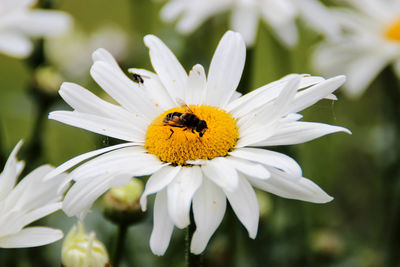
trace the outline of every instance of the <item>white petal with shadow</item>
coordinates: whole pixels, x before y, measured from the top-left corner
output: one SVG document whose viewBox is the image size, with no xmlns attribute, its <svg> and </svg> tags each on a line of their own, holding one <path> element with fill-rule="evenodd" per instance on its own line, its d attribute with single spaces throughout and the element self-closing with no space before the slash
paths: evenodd
<svg viewBox="0 0 400 267">
<path fill-rule="evenodd" d="M 261 163 L 275 168 L 280 169 L 286 172 L 295 175 L 300 176 L 302 175 L 302 171 L 300 166 L 295 160 L 284 154 L 264 149 L 254 148 L 240 148 L 228 153 L 231 155 L 238 158 L 242 158 L 242 159 Z"/>
<path fill-rule="evenodd" d="M 145 132 L 140 128 L 136 128 L 134 124 L 129 124 L 125 122 L 90 114 L 77 112 L 78 111 L 54 111 L 49 114 L 49 119 L 53 119 L 66 124 L 84 129 L 103 135 L 115 138 L 122 140 L 133 142 L 144 142 L 145 138 Z"/>
<path fill-rule="evenodd" d="M 258 188 L 285 198 L 294 199 L 316 203 L 325 203 L 330 201 L 334 198 L 331 197 L 312 181 L 306 178 L 285 173 L 276 169 L 269 168 L 272 175 L 271 178 L 265 181 L 262 181 L 258 179 L 248 178 L 248 179 L 252 185 Z"/>
<path fill-rule="evenodd" d="M 159 256 L 163 255 L 168 247 L 171 237 L 173 231 L 174 225 L 170 218 L 169 219 L 167 204 L 167 193 L 165 189 L 157 193 L 154 205 L 153 222 L 153 228 L 150 239 L 150 247 L 153 253 Z"/>
<path fill-rule="evenodd" d="M 259 218 L 259 211 L 258 202 L 254 190 L 248 181 L 241 175 L 239 175 L 239 184 L 235 191 L 228 191 L 224 190 L 229 202 L 238 218 L 245 227 L 249 233 L 249 237 L 254 239 L 257 235 Z"/>
<path fill-rule="evenodd" d="M 193 211 L 196 228 L 195 232 L 193 234 L 190 247 L 191 253 L 198 254 L 202 253 L 206 247 L 210 239 L 220 224 L 224 216 L 226 208 L 226 198 L 224 192 L 207 178 L 204 178 L 201 186 L 194 196 L 193 201 Z"/>
<path fill-rule="evenodd" d="M 174 179 L 181 169 L 181 166 L 165 166 L 158 171 L 153 174 L 148 180 L 145 187 L 144 191 L 141 196 L 140 198 L 140 202 L 142 210 L 142 211 L 146 211 L 147 209 L 147 197 L 148 195 L 156 193 L 160 191 L 169 185 L 173 179 Z"/>
<path fill-rule="evenodd" d="M 202 180 L 202 174 L 199 166 L 194 166 L 192 167 L 185 167 L 181 169 L 179 173 L 174 179 L 167 187 L 168 207 L 168 212 L 169 216 L 174 223 L 177 227 L 182 229 L 186 227 L 190 224 L 190 210 L 192 199 L 197 190 L 201 186 Z"/>
<path fill-rule="evenodd" d="M 84 161 L 99 155 L 102 154 L 125 147 L 133 146 L 137 146 L 139 144 L 131 143 L 123 143 L 125 144 L 120 144 L 103 148 L 85 153 L 75 157 L 65 162 L 54 169 L 44 176 L 44 180 L 52 179 L 58 175 L 62 173 Z"/>
<path fill-rule="evenodd" d="M 122 71 L 103 61 L 97 61 L 91 66 L 90 73 L 93 78 L 108 94 L 129 111 L 140 114 L 148 118 L 150 122 L 151 120 L 158 115 L 154 107 L 142 89 L 125 75 Z"/>
<path fill-rule="evenodd" d="M 154 69 L 159 76 L 162 83 L 168 91 L 172 99 L 177 99 L 175 98 L 180 97 L 186 100 L 185 95 L 186 87 L 188 76 L 186 72 L 175 56 L 171 51 L 160 39 L 153 35 L 146 35 L 144 39 L 145 44 L 149 49 L 150 58 Z"/>
<path fill-rule="evenodd" d="M 228 102 L 234 93 L 239 83 L 244 68 L 246 53 L 246 47 L 244 41 L 239 33 L 228 31 L 222 38 L 215 52 L 210 65 L 207 80 L 208 78 L 207 84 L 206 99 L 205 104 L 215 106 L 224 107 Z"/>
<path fill-rule="evenodd" d="M 0 247 L 5 248 L 14 248 L 33 247 L 40 246 L 55 242 L 63 237 L 63 233 L 61 230 L 53 229 L 46 227 L 40 227 L 34 226 L 36 227 L 28 227 L 22 230 L 15 234 L 3 237 L 0 238 Z"/>
<path fill-rule="evenodd" d="M 226 159 L 222 157 L 218 157 L 206 162 L 201 168 L 204 174 L 212 181 L 220 187 L 225 190 L 229 191 L 233 191 L 237 188 L 238 184 L 238 175 L 236 170 L 232 167 Z"/>
<path fill-rule="evenodd" d="M 250 146 L 264 146 L 287 145 L 298 144 L 310 141 L 328 134 L 339 132 L 344 132 L 348 134 L 352 134 L 349 130 L 343 127 L 320 123 L 310 122 L 292 122 L 282 126 L 277 130 L 273 136 L 266 139 L 252 144 L 247 144 Z"/>
<path fill-rule="evenodd" d="M 188 82 L 187 87 L 187 91 L 186 98 L 187 104 L 196 104 L 200 105 L 203 104 L 205 96 L 207 80 L 206 79 L 204 68 L 200 64 L 196 64 L 192 69 L 189 74 Z"/>
</svg>

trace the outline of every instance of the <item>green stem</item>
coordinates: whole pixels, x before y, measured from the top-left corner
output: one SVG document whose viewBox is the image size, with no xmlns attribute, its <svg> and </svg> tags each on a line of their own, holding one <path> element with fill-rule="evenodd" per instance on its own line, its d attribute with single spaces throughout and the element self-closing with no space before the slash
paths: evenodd
<svg viewBox="0 0 400 267">
<path fill-rule="evenodd" d="M 47 120 L 49 110 L 52 104 L 56 101 L 57 97 L 55 94 L 45 92 L 38 87 L 35 81 L 34 74 L 36 68 L 45 64 L 45 59 L 43 49 L 43 40 L 40 40 L 35 47 L 34 51 L 31 56 L 27 59 L 26 63 L 30 68 L 33 76 L 28 88 L 28 92 L 38 108 L 30 139 L 24 147 L 23 154 L 22 155 L 28 164 L 23 173 L 22 177 L 29 172 L 36 166 L 43 164 L 40 161 L 43 154 L 43 132 L 45 124 Z"/>
<path fill-rule="evenodd" d="M 400 236 L 400 168 L 400 126 L 399 122 L 400 116 L 400 87 L 399 80 L 395 75 L 390 67 L 388 67 L 381 74 L 384 90 L 384 102 L 387 103 L 384 107 L 386 112 L 384 117 L 394 126 L 395 132 L 395 137 L 392 146 L 394 156 L 392 160 L 383 167 L 382 179 L 384 179 L 384 186 L 385 190 L 384 194 L 385 198 L 383 203 L 387 221 L 386 220 L 384 232 L 387 234 L 387 263 L 385 266 L 400 266 L 400 256 L 397 251 L 400 251 L 400 244 L 398 241 L 398 236 Z"/>
<path fill-rule="evenodd" d="M 4 154 L 4 153 L 8 154 L 5 151 L 3 141 L 3 124 L 1 114 L 0 115 L 0 166 L 5 166 L 5 164 L 7 159 L 5 155 Z"/>
<path fill-rule="evenodd" d="M 252 48 L 247 48 L 246 53 L 246 60 L 243 72 L 240 83 L 238 87 L 238 89 L 241 93 L 245 93 L 250 92 L 253 88 L 251 87 L 252 83 L 252 77 L 253 77 L 252 73 L 253 57 L 254 49 Z"/>
<path fill-rule="evenodd" d="M 112 258 L 112 262 L 114 267 L 118 267 L 123 254 L 124 248 L 126 241 L 126 239 L 128 227 L 126 224 L 120 224 L 118 227 L 118 234 L 116 242 L 114 248 Z"/>
<path fill-rule="evenodd" d="M 226 213 L 227 217 L 228 227 L 228 247 L 226 253 L 227 256 L 226 261 L 226 266 L 236 266 L 235 262 L 236 262 L 237 251 L 238 247 L 238 235 L 239 235 L 236 215 L 235 214 L 231 206 L 227 205 Z"/>
<path fill-rule="evenodd" d="M 191 221 L 190 225 L 186 228 L 185 245 L 186 249 L 185 254 L 186 252 L 186 259 L 187 267 L 202 267 L 203 265 L 203 254 L 195 255 L 197 254 L 192 254 L 190 251 L 190 246 L 194 231 L 195 231 L 195 226 L 194 221 L 193 214 L 191 211 Z"/>
</svg>

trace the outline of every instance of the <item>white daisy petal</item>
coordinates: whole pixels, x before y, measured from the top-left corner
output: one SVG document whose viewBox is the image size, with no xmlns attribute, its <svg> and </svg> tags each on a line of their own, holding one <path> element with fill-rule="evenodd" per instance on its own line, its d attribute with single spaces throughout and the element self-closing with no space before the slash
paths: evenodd
<svg viewBox="0 0 400 267">
<path fill-rule="evenodd" d="M 22 58 L 27 56 L 31 53 L 33 49 L 33 45 L 32 44 L 28 39 L 28 38 L 23 35 L 19 33 L 9 32 L 0 32 L 0 51 L 15 57 Z"/>
<path fill-rule="evenodd" d="M 203 173 L 212 181 L 223 189 L 228 191 L 232 191 L 236 189 L 238 185 L 238 175 L 235 169 L 231 167 L 225 158 L 221 157 L 217 157 L 212 160 L 201 166 Z"/>
<path fill-rule="evenodd" d="M 100 149 L 85 153 L 75 157 L 65 162 L 47 174 L 44 178 L 44 180 L 50 179 L 66 171 L 76 165 L 86 160 L 105 153 L 125 147 L 134 146 L 138 144 L 130 143 L 123 143 L 125 144 L 120 144 Z"/>
<path fill-rule="evenodd" d="M 69 125 L 85 129 L 96 133 L 115 138 L 122 140 L 133 142 L 142 142 L 145 138 L 145 132 L 142 132 L 141 129 L 133 128 L 134 124 L 129 124 L 109 118 L 106 118 L 90 114 L 77 112 L 77 111 L 72 112 L 68 111 L 56 111 L 49 114 L 49 118 Z"/>
<path fill-rule="evenodd" d="M 234 93 L 239 83 L 243 70 L 245 62 L 246 52 L 245 44 L 240 34 L 230 31 L 228 31 L 221 40 L 216 50 L 209 68 L 207 86 L 206 104 L 214 106 L 219 106 L 224 107 L 228 102 Z"/>
<path fill-rule="evenodd" d="M 379 21 L 380 20 L 384 19 L 388 14 L 384 4 L 380 1 L 372 0 L 354 0 L 350 3 L 360 10 L 360 11 L 373 18 L 374 18 Z"/>
<path fill-rule="evenodd" d="M 268 179 L 271 175 L 267 169 L 261 165 L 247 160 L 239 159 L 241 158 L 230 157 L 227 161 L 231 166 L 233 168 L 245 175 L 264 180 Z"/>
<path fill-rule="evenodd" d="M 143 80 L 143 84 L 144 88 L 143 88 L 149 95 L 150 100 L 155 103 L 156 107 L 160 106 L 165 109 L 169 109 L 176 106 L 175 97 L 174 100 L 162 83 L 157 75 L 149 71 L 142 69 L 131 68 L 127 70 L 130 72 L 130 73 L 140 75 Z"/>
<path fill-rule="evenodd" d="M 311 87 L 302 91 L 297 94 L 294 102 L 290 111 L 291 112 L 295 113 L 304 109 L 314 104 L 320 100 L 332 94 L 332 92 L 339 88 L 346 80 L 345 76 L 336 76 L 336 77 L 326 80 Z"/>
<path fill-rule="evenodd" d="M 327 40 L 319 45 L 313 56 L 313 64 L 316 69 L 329 76 L 340 74 L 345 74 L 347 78 L 347 82 L 344 86 L 345 92 L 349 97 L 356 98 L 361 96 L 362 94 L 385 67 L 395 62 L 399 59 L 400 52 L 399 39 L 397 35 L 400 7 L 391 1 L 367 0 L 356 0 L 352 1 L 348 1 L 349 6 L 333 9 L 331 13 L 341 28 L 342 32 L 340 40 Z"/>
<path fill-rule="evenodd" d="M 293 77 L 298 76 L 297 74 L 292 74 L 286 76 L 279 80 L 268 84 L 257 89 L 241 97 L 236 100 L 231 102 L 227 107 L 227 111 L 231 113 L 236 117 L 242 117 L 254 110 L 277 98 L 285 86 Z M 310 77 L 302 75 L 300 80 L 299 89 L 305 88 L 326 80 L 324 78 L 312 76 Z"/>
<path fill-rule="evenodd" d="M 185 97 L 186 86 L 188 77 L 187 73 L 185 71 L 175 56 L 163 42 L 154 35 L 147 35 L 144 39 L 145 44 L 150 50 L 150 56 L 153 67 L 159 76 L 160 79 L 168 91 L 170 96 L 174 99 L 178 97 Z"/>
<path fill-rule="evenodd" d="M 319 187 L 315 183 L 308 179 L 300 176 L 296 176 L 289 174 L 283 172 L 276 169 L 269 169 L 272 175 L 270 179 L 264 181 L 257 179 L 252 178 L 248 178 L 252 185 L 258 188 L 285 198 L 294 199 L 311 202 L 318 203 L 325 203 L 330 201 L 334 199 L 327 194 Z"/>
<path fill-rule="evenodd" d="M 340 28 L 334 17 L 332 15 L 319 1 L 313 0 L 298 0 L 300 1 L 295 1 L 302 15 L 302 17 L 308 24 L 312 28 L 316 30 L 321 33 L 324 33 L 327 37 L 333 39 L 331 40 L 336 40 L 340 38 Z"/>
<path fill-rule="evenodd" d="M 141 196 L 140 200 L 140 204 L 143 212 L 147 210 L 147 196 L 158 192 L 165 188 L 176 176 L 179 172 L 180 172 L 181 168 L 180 166 L 174 167 L 166 166 L 161 169 L 153 174 L 149 179 L 146 184 L 145 189 Z"/>
<path fill-rule="evenodd" d="M 297 43 L 298 35 L 295 23 L 295 18 L 297 14 L 297 11 L 293 5 L 289 1 L 285 0 L 279 1 L 269 1 L 267 5 L 262 5 L 261 10 L 263 17 L 272 27 L 275 33 L 278 37 L 285 45 L 289 46 L 293 46 Z"/>
<path fill-rule="evenodd" d="M 347 90 L 345 92 L 351 97 L 355 98 L 360 96 L 364 91 L 384 68 L 390 61 L 390 59 L 383 55 L 370 53 L 372 55 L 366 55 L 361 58 L 355 60 L 349 65 L 347 73 L 348 80 L 346 86 Z"/>
<path fill-rule="evenodd" d="M 174 225 L 170 218 L 169 218 L 167 206 L 167 193 L 165 189 L 157 193 L 154 205 L 153 230 L 151 234 L 150 241 L 150 247 L 152 251 L 155 255 L 162 256 L 165 252 L 169 244 L 173 230 Z"/>
<path fill-rule="evenodd" d="M 189 74 L 188 82 L 187 86 L 188 88 L 187 92 L 186 97 L 187 104 L 203 104 L 203 103 L 205 96 L 205 92 L 207 80 L 206 79 L 204 68 L 200 64 L 196 64 L 192 69 Z"/>
<path fill-rule="evenodd" d="M 0 201 L 4 199 L 10 192 L 14 187 L 16 183 L 18 175 L 20 174 L 21 168 L 22 166 L 18 167 L 19 164 L 23 163 L 17 160 L 16 155 L 20 149 L 22 145 L 22 141 L 23 140 L 19 141 L 10 154 L 3 171 L 0 175 Z"/>
<path fill-rule="evenodd" d="M 31 7 L 35 4 L 37 0 L 22 0 L 18 1 L 12 0 L 3 0 L 2 3 L 2 9 L 0 14 L 4 14 L 17 10 L 25 9 Z"/>
<path fill-rule="evenodd" d="M 34 170 L 24 177 L 16 184 L 17 179 L 23 168 L 23 163 L 18 161 L 16 155 L 23 141 L 20 141 L 16 146 L 8 159 L 4 170 L 0 176 L 2 189 L 0 203 L 0 247 L 9 248 L 30 247 L 43 245 L 54 242 L 62 237 L 62 231 L 50 229 L 45 227 L 24 227 L 60 209 L 62 196 L 65 191 L 58 192 L 59 184 L 64 182 L 67 178 L 65 174 L 61 174 L 47 181 L 42 178 L 54 168 L 48 165 L 44 165 Z"/>
<path fill-rule="evenodd" d="M 231 155 L 235 157 L 240 158 L 251 161 L 257 162 L 276 168 L 293 175 L 300 176 L 303 174 L 301 168 L 297 162 L 288 156 L 284 155 L 284 154 L 268 150 L 255 148 L 241 148 L 233 151 L 229 153 Z"/>
<path fill-rule="evenodd" d="M 177 18 L 185 8 L 185 3 L 182 1 L 172 1 L 164 6 L 161 10 L 160 14 L 162 19 L 167 22 L 171 22 Z"/>
<path fill-rule="evenodd" d="M 151 154 L 146 153 L 143 148 L 137 147 L 128 147 L 126 148 L 122 148 L 102 155 L 78 167 L 71 172 L 70 177 L 75 180 L 88 179 L 97 175 L 100 175 L 113 173 L 114 175 L 121 174 L 131 174 L 131 176 L 139 176 L 148 175 L 153 173 L 167 164 L 161 162 L 158 158 Z"/>
<path fill-rule="evenodd" d="M 185 1 L 185 7 L 190 10 L 186 10 L 180 18 L 176 25 L 177 31 L 183 34 L 188 34 L 192 32 L 201 24 L 209 18 L 215 14 L 217 14 L 226 9 L 231 4 L 232 0 L 221 0 L 217 1 L 209 0 L 204 0 L 200 1 L 191 2 Z"/>
<path fill-rule="evenodd" d="M 22 225 L 27 225 L 33 222 L 50 214 L 60 209 L 61 209 L 62 205 L 61 201 L 56 203 L 51 203 L 44 206 L 31 211 L 24 216 L 23 219 Z"/>
<path fill-rule="evenodd" d="M 26 13 L 22 16 L 20 18 L 17 25 L 13 26 L 18 30 L 22 32 L 27 35 L 35 37 L 48 36 L 58 35 L 59 34 L 67 31 L 71 27 L 72 23 L 72 19 L 67 13 L 59 11 L 39 10 L 32 10 Z"/>
<path fill-rule="evenodd" d="M 191 253 L 198 254 L 202 253 L 206 247 L 210 239 L 222 221 L 226 208 L 226 198 L 224 192 L 217 186 L 208 179 L 203 179 L 202 185 L 193 197 L 193 212 L 196 225 L 196 229 L 192 237 L 190 249 Z"/>
<path fill-rule="evenodd" d="M 73 108 L 77 111 L 83 113 L 87 113 L 95 115 L 102 116 L 116 120 L 121 121 L 132 124 L 132 126 L 139 129 L 143 132 L 147 129 L 149 122 L 146 118 L 137 114 L 133 114 L 129 112 L 121 107 L 110 103 L 101 99 L 89 91 L 79 85 L 72 83 L 68 83 L 64 82 L 60 88 L 59 93 L 64 100 Z"/>
<path fill-rule="evenodd" d="M 5 248 L 12 248 L 33 247 L 40 246 L 55 242 L 63 237 L 63 234 L 61 230 L 52 229 L 47 227 L 40 227 L 34 226 L 36 227 L 28 227 L 22 230 L 15 234 L 3 237 L 0 237 L 0 247 Z"/>
<path fill-rule="evenodd" d="M 88 179 L 84 179 L 77 182 L 73 185 L 66 195 L 63 204 L 63 211 L 69 216 L 76 216 L 82 220 L 83 220 L 92 205 L 93 205 L 94 201 L 102 195 L 116 183 L 120 186 L 128 184 L 130 182 L 132 175 L 114 175 L 107 174 L 101 175 Z"/>
<path fill-rule="evenodd" d="M 33 45 L 29 38 L 30 37 L 41 37 L 52 36 L 63 33 L 70 28 L 72 19 L 67 13 L 59 11 L 39 9 L 33 9 L 33 5 L 37 2 L 33 0 L 17 0 L 19 1 L 2 0 L 0 3 L 0 52 L 4 53 L 13 57 L 22 58 L 29 56 L 33 49 Z"/>
<path fill-rule="evenodd" d="M 278 127 L 277 123 L 279 119 L 287 115 L 292 107 L 294 98 L 296 94 L 300 79 L 300 75 L 294 75 L 289 80 L 281 91 L 279 95 L 274 102 L 269 103 L 260 109 L 253 112 L 242 118 L 238 121 L 240 138 L 237 147 L 247 146 L 269 138 L 270 136 L 274 134 L 275 128 Z"/>
<path fill-rule="evenodd" d="M 323 136 L 329 134 L 337 132 L 344 132 L 350 134 L 352 133 L 346 128 L 321 123 L 305 122 L 293 122 L 286 125 L 277 130 L 274 136 L 268 138 L 263 141 L 261 141 L 251 144 L 251 146 L 268 146 L 285 145 L 298 144 L 306 142 Z"/>
<path fill-rule="evenodd" d="M 59 201 L 64 191 L 57 192 L 56 189 L 68 179 L 66 174 L 59 174 L 50 181 L 46 181 L 42 178 L 54 169 L 54 168 L 48 165 L 44 165 L 35 169 L 22 179 L 8 195 L 3 204 L 3 209 L 20 209 L 33 210 L 53 202 Z"/>
<path fill-rule="evenodd" d="M 308 24 L 310 28 L 325 35 L 329 38 L 334 37 L 340 33 L 338 25 L 329 11 L 325 6 L 319 3 L 319 0 L 220 0 L 216 1 L 212 0 L 169 0 L 161 10 L 160 15 L 163 20 L 171 23 L 177 21 L 176 28 L 180 33 L 187 34 L 191 33 L 203 23 L 207 20 L 212 17 L 222 16 L 227 13 L 230 18 L 232 28 L 242 34 L 248 46 L 253 46 L 257 30 L 257 25 L 260 20 L 267 23 L 281 41 L 286 45 L 292 47 L 297 43 L 298 35 L 296 23 L 298 17 L 303 18 Z"/>
<path fill-rule="evenodd" d="M 255 238 L 258 230 L 259 213 L 258 202 L 255 193 L 249 182 L 243 177 L 239 174 L 239 184 L 235 191 L 230 191 L 224 190 L 229 202 L 238 218 L 240 220 L 247 230 L 250 238 Z"/>
<path fill-rule="evenodd" d="M 93 62 L 102 61 L 107 63 L 117 69 L 121 69 L 120 68 L 117 62 L 110 52 L 103 48 L 97 48 L 92 54 L 92 58 Z"/>
<path fill-rule="evenodd" d="M 257 32 L 258 21 L 259 19 L 258 15 L 259 11 L 253 8 L 249 8 L 243 7 L 245 8 L 236 9 L 232 11 L 231 22 L 232 28 L 236 31 L 242 34 L 243 38 L 248 46 L 253 46 Z"/>
<path fill-rule="evenodd" d="M 199 166 L 194 166 L 192 167 L 182 168 L 179 173 L 174 179 L 168 186 L 167 190 L 168 202 L 168 212 L 169 216 L 174 223 L 177 227 L 182 229 L 186 227 L 190 224 L 190 209 L 191 203 L 193 196 L 202 183 L 202 174 Z"/>
<path fill-rule="evenodd" d="M 106 92 L 125 108 L 132 112 L 140 114 L 150 119 L 154 118 L 157 114 L 154 107 L 139 86 L 127 77 L 122 71 L 103 61 L 97 61 L 92 66 L 90 72 L 93 78 Z"/>
</svg>

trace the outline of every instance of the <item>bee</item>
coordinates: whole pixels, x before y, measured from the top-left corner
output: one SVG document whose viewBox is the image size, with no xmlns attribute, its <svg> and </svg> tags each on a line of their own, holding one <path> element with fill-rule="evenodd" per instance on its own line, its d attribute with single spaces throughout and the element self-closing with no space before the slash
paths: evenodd
<svg viewBox="0 0 400 267">
<path fill-rule="evenodd" d="M 184 128 L 183 131 L 190 129 L 193 133 L 198 132 L 200 137 L 202 137 L 207 129 L 208 129 L 206 121 L 199 119 L 189 107 L 185 104 L 183 100 L 177 98 L 176 100 L 179 105 L 185 109 L 185 113 L 177 112 L 173 112 L 166 115 L 163 120 L 164 126 L 167 126 L 180 128 Z M 174 131 L 171 129 L 171 134 L 168 139 L 173 135 Z"/>
</svg>

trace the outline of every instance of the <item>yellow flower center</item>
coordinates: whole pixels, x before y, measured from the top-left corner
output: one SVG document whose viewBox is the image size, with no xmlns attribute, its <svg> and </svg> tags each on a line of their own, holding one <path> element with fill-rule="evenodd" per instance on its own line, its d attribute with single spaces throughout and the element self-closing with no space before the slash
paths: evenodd
<svg viewBox="0 0 400 267">
<path fill-rule="evenodd" d="M 239 135 L 235 120 L 230 114 L 223 110 L 216 107 L 193 105 L 189 105 L 190 108 L 199 120 L 205 120 L 207 127 L 203 136 L 193 127 L 187 126 L 187 123 L 177 122 L 174 128 L 170 123 L 162 122 L 167 115 L 174 112 L 185 113 L 184 108 L 180 107 L 173 108 L 164 112 L 154 120 L 147 130 L 145 147 L 149 153 L 153 154 L 159 157 L 161 161 L 172 163 L 178 165 L 185 165 L 187 160 L 206 159 L 211 159 L 220 156 L 225 156 L 235 145 Z"/>
<path fill-rule="evenodd" d="M 400 18 L 397 20 L 387 28 L 386 33 L 385 32 L 386 38 L 387 38 L 390 40 L 400 42 Z"/>
</svg>

